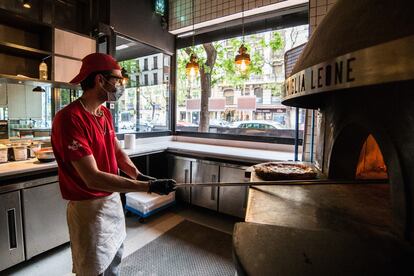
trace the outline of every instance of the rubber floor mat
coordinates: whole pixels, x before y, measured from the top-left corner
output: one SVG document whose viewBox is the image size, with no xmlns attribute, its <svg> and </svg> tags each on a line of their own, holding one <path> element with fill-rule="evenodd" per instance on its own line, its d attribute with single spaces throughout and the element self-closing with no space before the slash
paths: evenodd
<svg viewBox="0 0 414 276">
<path fill-rule="evenodd" d="M 210 228 L 185 220 L 156 239 L 133 253 L 123 260 L 121 266 L 121 275 L 124 276 L 168 276 L 191 276 L 189 275 L 206 276 L 235 276 L 235 270 L 232 259 L 232 236 L 223 232 Z"/>
</svg>

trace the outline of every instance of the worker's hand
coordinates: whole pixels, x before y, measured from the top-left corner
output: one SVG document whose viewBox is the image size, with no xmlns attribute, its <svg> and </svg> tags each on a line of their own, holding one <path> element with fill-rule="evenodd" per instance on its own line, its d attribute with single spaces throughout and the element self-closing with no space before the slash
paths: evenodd
<svg viewBox="0 0 414 276">
<path fill-rule="evenodd" d="M 140 173 L 137 177 L 136 180 L 142 181 L 146 181 L 155 180 L 156 178 L 146 175 Z"/>
<path fill-rule="evenodd" d="M 176 187 L 175 188 L 176 183 L 175 180 L 171 179 L 158 179 L 154 180 L 150 180 L 149 183 L 149 189 L 148 191 L 149 193 L 154 192 L 161 195 L 168 195 L 170 192 L 175 191 Z"/>
</svg>

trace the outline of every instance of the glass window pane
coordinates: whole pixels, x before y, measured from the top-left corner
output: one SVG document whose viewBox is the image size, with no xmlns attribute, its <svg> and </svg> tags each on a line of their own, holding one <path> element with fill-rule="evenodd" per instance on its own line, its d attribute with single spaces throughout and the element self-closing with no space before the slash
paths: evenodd
<svg viewBox="0 0 414 276">
<path fill-rule="evenodd" d="M 169 82 L 170 62 L 171 57 L 165 54 L 159 53 L 154 49 L 150 51 L 152 54 L 142 55 L 142 50 L 147 54 L 150 47 L 137 42 L 129 42 L 128 51 L 132 48 L 136 47 L 135 55 L 128 59 L 120 61 L 120 65 L 128 72 L 128 80 L 124 95 L 117 101 L 115 109 L 115 125 L 118 133 L 145 132 L 152 132 L 169 130 L 169 118 L 170 86 Z M 123 56 L 122 50 L 117 50 L 118 60 Z"/>
<path fill-rule="evenodd" d="M 234 60 L 242 41 L 242 37 L 238 37 L 212 42 L 208 53 L 203 45 L 195 45 L 194 50 L 202 67 L 209 54 L 216 54 L 216 60 L 211 75 L 211 82 L 205 85 L 209 94 L 208 101 L 201 103 L 202 90 L 200 71 L 196 77 L 190 77 L 186 75 L 186 65 L 189 59 L 190 48 L 177 50 L 177 117 L 176 127 L 177 131 L 199 131 L 235 135 L 269 136 L 295 139 L 295 109 L 281 104 L 281 93 L 285 78 L 284 59 L 285 52 L 306 42 L 308 38 L 308 25 L 302 25 L 274 31 L 268 31 L 247 36 L 244 43 L 251 58 L 251 62 L 245 74 L 235 65 Z M 209 122 L 200 122 L 201 105 L 207 106 Z M 299 124 L 300 138 L 303 138 L 304 116 L 302 111 L 299 117 Z"/>
</svg>

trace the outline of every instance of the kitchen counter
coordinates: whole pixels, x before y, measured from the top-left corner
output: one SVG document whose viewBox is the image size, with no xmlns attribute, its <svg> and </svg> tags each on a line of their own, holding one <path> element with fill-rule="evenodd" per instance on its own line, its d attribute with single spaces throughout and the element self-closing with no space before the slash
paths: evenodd
<svg viewBox="0 0 414 276">
<path fill-rule="evenodd" d="M 155 142 L 150 143 L 148 139 L 136 140 L 135 149 L 124 149 L 127 154 L 132 157 L 162 152 L 166 151 L 179 154 L 195 155 L 197 156 L 244 162 L 258 163 L 260 162 L 282 160 L 293 160 L 293 153 L 280 151 L 252 149 L 226 146 L 211 145 L 172 141 L 159 141 L 163 139 L 154 138 Z M 32 173 L 52 170 L 57 168 L 57 162 L 44 163 L 40 163 L 36 158 L 23 161 L 17 161 L 0 164 L 0 178 L 9 177 L 15 175 L 27 173 Z"/>
<path fill-rule="evenodd" d="M 51 131 L 51 128 L 12 128 L 12 130 L 21 131 Z"/>
<path fill-rule="evenodd" d="M 413 251 L 393 234 L 389 184 L 373 183 L 337 184 L 333 181 L 329 183 L 300 185 L 291 184 L 271 186 L 250 187 L 245 222 L 236 224 L 233 234 L 233 247 L 238 275 L 361 275 L 399 275 L 408 268 L 412 271 L 410 259 L 414 256 Z M 252 172 L 250 181 L 263 181 Z"/>
</svg>

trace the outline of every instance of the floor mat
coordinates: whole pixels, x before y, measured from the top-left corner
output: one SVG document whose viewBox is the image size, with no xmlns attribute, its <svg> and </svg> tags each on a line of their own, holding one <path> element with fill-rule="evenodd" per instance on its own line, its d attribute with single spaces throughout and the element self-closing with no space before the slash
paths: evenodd
<svg viewBox="0 0 414 276">
<path fill-rule="evenodd" d="M 228 234 L 185 220 L 156 239 L 125 258 L 122 262 L 121 267 L 121 276 L 141 275 L 162 276 L 166 275 L 171 276 L 175 275 L 180 276 L 195 275 L 200 276 L 205 275 L 211 276 L 215 275 L 219 276 L 235 276 L 235 269 L 232 260 L 232 236 Z"/>
</svg>

